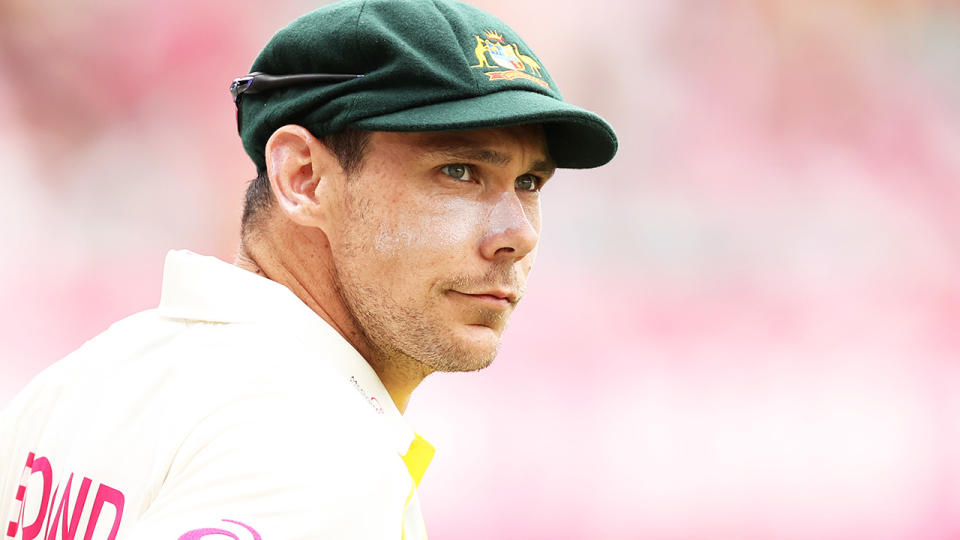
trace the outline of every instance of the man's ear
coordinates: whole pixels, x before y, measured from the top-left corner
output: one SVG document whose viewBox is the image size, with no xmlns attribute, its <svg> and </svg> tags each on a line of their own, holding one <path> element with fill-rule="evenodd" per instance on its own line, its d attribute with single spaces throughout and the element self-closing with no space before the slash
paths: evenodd
<svg viewBox="0 0 960 540">
<path fill-rule="evenodd" d="M 321 195 L 322 190 L 328 187 L 330 176 L 340 171 L 339 162 L 334 154 L 318 139 L 302 126 L 291 124 L 278 128 L 271 136 L 265 145 L 265 159 L 272 192 L 279 207 L 291 220 L 300 225 L 323 228 L 327 217 L 325 202 Z"/>
</svg>

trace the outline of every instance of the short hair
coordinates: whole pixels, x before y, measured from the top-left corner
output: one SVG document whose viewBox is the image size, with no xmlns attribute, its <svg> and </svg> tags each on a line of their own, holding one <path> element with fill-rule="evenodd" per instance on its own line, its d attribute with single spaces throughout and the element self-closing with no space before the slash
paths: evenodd
<svg viewBox="0 0 960 540">
<path fill-rule="evenodd" d="M 318 137 L 320 141 L 332 151 L 337 158 L 340 165 L 349 176 L 356 173 L 362 166 L 371 132 L 352 129 L 348 129 L 337 133 Z M 246 191 L 241 222 L 241 235 L 245 236 L 251 228 L 256 226 L 273 204 L 274 201 L 266 169 L 258 171 L 257 177 L 250 182 Z"/>
</svg>

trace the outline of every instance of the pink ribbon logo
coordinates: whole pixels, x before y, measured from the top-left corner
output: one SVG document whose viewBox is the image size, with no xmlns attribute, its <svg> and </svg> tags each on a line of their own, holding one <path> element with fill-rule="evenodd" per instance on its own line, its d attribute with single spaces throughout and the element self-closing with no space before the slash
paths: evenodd
<svg viewBox="0 0 960 540">
<path fill-rule="evenodd" d="M 180 536 L 178 540 L 199 540 L 207 536 L 215 535 L 226 536 L 234 540 L 245 540 L 233 533 L 224 529 L 216 528 L 202 528 L 189 531 Z M 247 525 L 237 521 L 223 519 L 222 522 L 230 523 L 241 526 L 251 534 L 253 540 L 263 540 L 257 531 Z"/>
</svg>

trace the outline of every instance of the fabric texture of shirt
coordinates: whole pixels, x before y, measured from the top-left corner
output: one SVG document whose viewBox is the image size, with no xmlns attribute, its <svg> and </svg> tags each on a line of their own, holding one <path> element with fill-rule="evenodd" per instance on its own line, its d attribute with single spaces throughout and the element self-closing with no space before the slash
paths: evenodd
<svg viewBox="0 0 960 540">
<path fill-rule="evenodd" d="M 166 259 L 160 307 L 124 319 L 36 377 L 0 415 L 0 528 L 3 538 L 200 538 L 205 536 L 265 539 L 324 538 L 353 539 L 426 538 L 416 490 L 434 449 L 409 428 L 374 371 L 352 346 L 285 286 L 221 261 L 184 251 L 172 251 Z"/>
</svg>

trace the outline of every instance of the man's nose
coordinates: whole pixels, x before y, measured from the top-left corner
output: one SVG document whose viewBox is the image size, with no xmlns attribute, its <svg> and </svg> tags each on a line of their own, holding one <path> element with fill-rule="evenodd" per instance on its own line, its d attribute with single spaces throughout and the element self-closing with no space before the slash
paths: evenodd
<svg viewBox="0 0 960 540">
<path fill-rule="evenodd" d="M 536 246 L 539 236 L 538 230 L 531 221 L 531 217 L 539 222 L 539 216 L 528 216 L 526 212 L 535 212 L 539 209 L 526 209 L 515 192 L 507 192 L 499 195 L 490 212 L 486 232 L 481 244 L 481 253 L 484 258 L 491 260 L 505 258 L 521 259 L 533 250 Z"/>
</svg>

